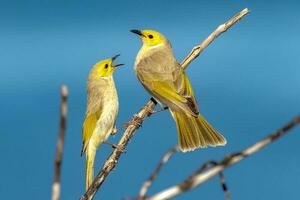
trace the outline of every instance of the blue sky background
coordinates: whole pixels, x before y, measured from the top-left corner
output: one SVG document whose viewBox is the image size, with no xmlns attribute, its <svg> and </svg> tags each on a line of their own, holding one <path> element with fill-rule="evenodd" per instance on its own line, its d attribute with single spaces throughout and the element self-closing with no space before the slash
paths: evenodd
<svg viewBox="0 0 300 200">
<path fill-rule="evenodd" d="M 86 97 L 85 90 L 86 79 L 91 66 L 99 60 L 121 53 L 120 62 L 126 63 L 125 67 L 116 72 L 114 77 L 118 88 L 120 104 L 120 112 L 117 122 L 118 126 L 128 120 L 150 97 L 138 82 L 133 71 L 133 63 L 141 43 L 129 30 L 133 28 L 154 29 L 164 33 L 172 43 L 178 60 L 182 60 L 193 47 L 207 37 L 210 32 L 237 12 L 247 7 L 253 12 L 211 44 L 190 66 L 187 70 L 203 114 L 218 130 L 226 136 L 228 143 L 224 148 L 210 148 L 184 154 L 177 154 L 163 170 L 161 174 L 149 192 L 152 194 L 164 188 L 179 182 L 202 163 L 210 159 L 219 159 L 228 153 L 243 149 L 280 127 L 299 112 L 300 88 L 299 48 L 300 36 L 300 3 L 296 1 L 160 1 L 72 1 L 1 1 L 0 14 L 0 67 L 1 71 L 0 88 L 1 93 L 0 104 L 0 151 L 2 155 L 0 170 L 0 191 L 2 199 L 50 199 L 53 176 L 53 161 L 58 130 L 59 92 L 61 84 L 66 84 L 69 88 L 69 114 L 62 170 L 62 199 L 77 199 L 84 191 L 84 175 L 85 159 L 80 157 L 81 141 L 81 128 L 85 110 Z M 225 171 L 226 179 L 233 199 L 274 199 L 297 199 L 300 181 L 299 127 L 288 135 L 260 152 Z M 149 118 L 130 143 L 118 166 L 108 178 L 95 199 L 119 199 L 136 195 L 142 183 L 148 176 L 162 155 L 177 142 L 176 125 L 167 111 Z M 174 199 L 224 199 L 223 195 L 216 177 L 199 187 Z M 104 145 L 98 150 L 95 169 L 99 169 L 111 150 L 109 146 Z M 108 139 L 113 142 L 117 142 L 121 135 Z"/>
</svg>

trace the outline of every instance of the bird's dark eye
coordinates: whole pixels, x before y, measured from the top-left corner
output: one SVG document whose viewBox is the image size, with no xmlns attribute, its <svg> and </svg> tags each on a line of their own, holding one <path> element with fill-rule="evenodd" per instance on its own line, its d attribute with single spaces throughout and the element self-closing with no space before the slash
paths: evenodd
<svg viewBox="0 0 300 200">
<path fill-rule="evenodd" d="M 105 64 L 105 69 L 109 68 L 108 67 L 108 64 Z"/>
<path fill-rule="evenodd" d="M 153 35 L 152 36 L 151 34 L 147 36 L 151 39 L 153 38 Z"/>
</svg>

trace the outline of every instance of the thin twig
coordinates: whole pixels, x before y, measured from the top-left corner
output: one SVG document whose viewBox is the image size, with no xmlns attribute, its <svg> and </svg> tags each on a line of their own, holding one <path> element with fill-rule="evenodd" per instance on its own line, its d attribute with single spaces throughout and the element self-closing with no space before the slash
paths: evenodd
<svg viewBox="0 0 300 200">
<path fill-rule="evenodd" d="M 152 172 L 150 176 L 144 183 L 140 190 L 139 195 L 139 196 L 135 199 L 140 200 L 144 199 L 147 192 L 153 182 L 157 177 L 163 165 L 165 165 L 168 161 L 174 154 L 174 153 L 178 152 L 179 149 L 178 146 L 176 146 L 172 148 L 162 157 L 154 171 Z"/>
<path fill-rule="evenodd" d="M 230 197 L 230 193 L 228 187 L 226 183 L 225 178 L 223 171 L 222 171 L 220 172 L 219 173 L 220 182 L 225 198 L 225 200 L 229 200 L 231 199 Z"/>
<path fill-rule="evenodd" d="M 61 88 L 61 94 L 60 113 L 60 127 L 57 142 L 55 158 L 54 163 L 54 180 L 52 188 L 52 200 L 59 200 L 60 196 L 60 182 L 61 170 L 62 158 L 64 142 L 65 130 L 66 130 L 67 110 L 67 105 L 68 89 L 64 84 Z"/>
<path fill-rule="evenodd" d="M 232 18 L 224 24 L 220 26 L 206 39 L 199 45 L 193 48 L 192 52 L 187 56 L 181 64 L 182 68 L 186 68 L 203 50 L 205 48 L 215 39 L 222 33 L 229 29 L 233 25 L 243 17 L 250 11 L 246 8 Z M 110 155 L 104 164 L 101 170 L 98 174 L 90 187 L 84 195 L 79 199 L 84 200 L 92 199 L 95 194 L 104 181 L 107 176 L 115 167 L 122 153 L 122 152 L 117 149 L 115 149 Z M 143 122 L 146 117 L 150 115 L 152 110 L 155 104 L 151 99 L 140 111 L 136 116 L 134 122 L 138 122 L 138 124 L 132 124 L 128 126 L 120 140 L 118 146 L 125 148 L 136 131 L 140 126 Z"/>
<path fill-rule="evenodd" d="M 170 157 L 174 155 L 174 153 L 178 151 L 178 146 L 175 146 L 166 153 L 162 158 L 155 169 L 147 180 L 145 181 L 140 190 L 139 195 L 136 199 L 137 200 L 142 200 L 146 199 L 146 194 L 153 182 L 157 177 L 160 171 L 162 166 L 166 164 L 170 158 Z M 183 187 L 191 180 L 196 176 L 206 170 L 214 166 L 218 165 L 218 162 L 212 160 L 205 163 L 194 172 L 182 183 L 180 187 Z M 230 200 L 230 196 L 227 185 L 226 186 L 224 175 L 222 171 L 219 174 L 220 179 L 220 183 L 225 196 L 225 200 Z"/>
<path fill-rule="evenodd" d="M 211 160 L 203 164 L 184 181 L 180 184 L 181 186 L 179 187 L 185 187 L 185 185 L 189 185 L 190 181 L 194 179 L 196 176 L 213 167 L 218 165 L 219 164 L 218 162 L 214 160 Z M 225 198 L 226 200 L 230 200 L 230 194 L 228 188 L 228 187 L 225 181 L 225 177 L 223 171 L 220 171 L 219 174 L 219 178 L 222 189 L 224 193 Z"/>
<path fill-rule="evenodd" d="M 251 146 L 240 152 L 227 156 L 222 160 L 215 166 L 210 168 L 210 169 L 195 176 L 191 176 L 180 184 L 172 186 L 157 193 L 150 197 L 146 200 L 164 200 L 172 198 L 190 190 L 203 183 L 221 172 L 226 168 L 238 162 L 260 150 L 269 144 L 273 142 L 288 133 L 289 130 L 300 124 L 300 116 L 297 116 L 287 124 L 275 132 Z"/>
<path fill-rule="evenodd" d="M 214 40 L 221 34 L 225 32 L 233 25 L 241 19 L 250 12 L 248 8 L 245 8 L 245 9 L 238 13 L 225 23 L 221 25 L 213 32 L 199 45 L 194 47 L 187 57 L 182 61 L 181 65 L 184 69 L 185 68 L 197 57 L 198 57 L 201 52 Z"/>
</svg>

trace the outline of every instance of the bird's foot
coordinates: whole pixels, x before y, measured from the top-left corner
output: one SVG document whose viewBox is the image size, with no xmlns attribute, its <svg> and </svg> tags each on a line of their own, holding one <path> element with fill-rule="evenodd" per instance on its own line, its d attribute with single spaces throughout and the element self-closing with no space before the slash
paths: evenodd
<svg viewBox="0 0 300 200">
<path fill-rule="evenodd" d="M 121 128 L 116 128 L 116 127 L 112 130 L 111 135 L 116 135 L 117 133 Z"/>
<path fill-rule="evenodd" d="M 112 130 L 111 135 L 116 135 L 118 131 L 119 132 L 121 129 L 126 128 L 128 127 L 127 123 L 126 123 L 121 126 L 117 128 L 116 127 Z"/>
<path fill-rule="evenodd" d="M 149 114 L 150 112 L 149 116 L 156 113 L 169 109 L 168 108 L 167 106 L 163 107 L 160 105 L 162 104 L 158 104 L 161 106 L 161 108 L 157 110 L 151 110 L 153 109 L 149 107 L 148 110 Z M 150 101 L 151 100 L 156 106 L 158 103 L 158 102 L 155 98 L 151 97 Z"/>
<path fill-rule="evenodd" d="M 160 109 L 156 110 L 151 110 L 153 109 L 149 110 L 149 112 L 148 117 L 152 115 L 163 111 L 169 109 L 166 105 L 165 107 L 161 107 Z"/>
<path fill-rule="evenodd" d="M 114 128 L 111 133 L 111 135 L 115 135 L 116 133 L 122 129 L 128 128 L 131 125 L 138 127 L 138 128 L 142 126 L 142 120 L 139 116 L 135 115 L 134 116 L 130 121 L 123 124 L 119 127 L 118 128 Z"/>
<path fill-rule="evenodd" d="M 110 145 L 113 149 L 117 149 L 119 151 L 123 153 L 126 153 L 126 151 L 124 147 L 110 142 L 106 141 L 102 143 L 105 144 Z"/>
</svg>

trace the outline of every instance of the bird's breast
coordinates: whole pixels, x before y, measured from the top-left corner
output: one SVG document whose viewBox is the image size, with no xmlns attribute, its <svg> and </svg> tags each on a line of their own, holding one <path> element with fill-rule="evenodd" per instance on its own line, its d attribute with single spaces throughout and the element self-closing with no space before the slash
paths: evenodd
<svg viewBox="0 0 300 200">
<path fill-rule="evenodd" d="M 103 97 L 103 114 L 104 114 L 110 117 L 111 116 L 116 116 L 116 115 L 118 111 L 119 105 L 117 92 L 115 87 L 114 82 L 106 91 L 104 96 Z"/>
</svg>

